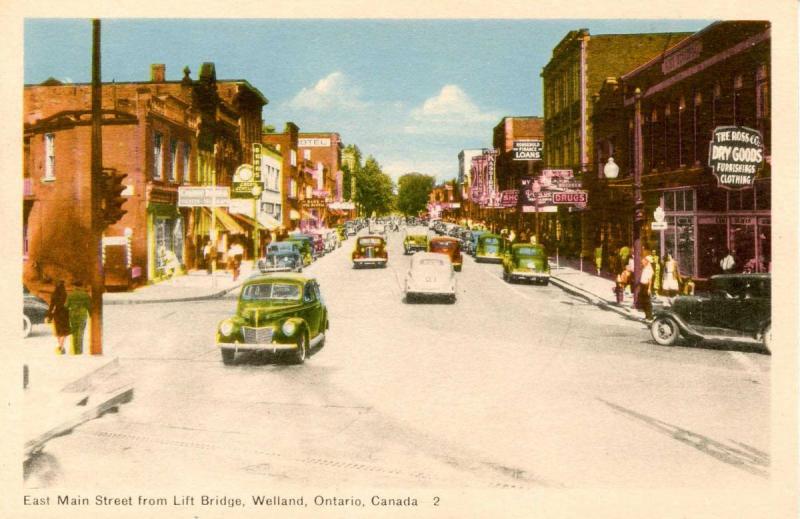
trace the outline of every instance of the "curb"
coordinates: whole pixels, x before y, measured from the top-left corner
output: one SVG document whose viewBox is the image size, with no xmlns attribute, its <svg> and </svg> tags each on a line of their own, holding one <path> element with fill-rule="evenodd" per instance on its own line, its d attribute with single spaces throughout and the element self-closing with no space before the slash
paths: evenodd
<svg viewBox="0 0 800 519">
<path fill-rule="evenodd" d="M 231 287 L 209 294 L 197 296 L 191 296 L 175 298 L 149 299 L 144 299 L 140 300 L 134 299 L 108 300 L 103 301 L 103 305 L 120 305 L 143 304 L 165 303 L 184 302 L 198 301 L 216 299 L 224 296 L 232 291 L 241 287 L 243 283 L 241 283 Z"/>
<path fill-rule="evenodd" d="M 628 319 L 647 325 L 648 320 L 632 315 L 629 311 L 614 305 L 592 293 L 585 290 L 577 286 L 563 280 L 555 276 L 551 276 L 550 281 L 563 290 L 571 294 L 576 295 L 582 298 L 604 310 L 612 311 Z"/>
</svg>

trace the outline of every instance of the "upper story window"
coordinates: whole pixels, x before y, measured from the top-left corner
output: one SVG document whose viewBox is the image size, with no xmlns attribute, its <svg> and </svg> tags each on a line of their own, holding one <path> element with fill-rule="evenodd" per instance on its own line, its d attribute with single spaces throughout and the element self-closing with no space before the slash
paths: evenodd
<svg viewBox="0 0 800 519">
<path fill-rule="evenodd" d="M 305 149 L 304 148 L 303 153 L 304 160 L 311 160 L 311 150 L 309 149 Z"/>
<path fill-rule="evenodd" d="M 159 180 L 163 180 L 163 137 L 161 133 L 155 131 L 153 139 L 153 178 Z"/>
<path fill-rule="evenodd" d="M 183 183 L 187 184 L 191 182 L 190 173 L 190 163 L 191 147 L 188 143 L 184 143 L 182 151 L 182 169 L 181 176 Z"/>
<path fill-rule="evenodd" d="M 292 149 L 290 153 L 290 163 L 292 167 L 296 167 L 297 165 L 297 151 L 293 149 Z"/>
<path fill-rule="evenodd" d="M 44 180 L 55 180 L 55 135 L 52 133 L 48 133 L 44 135 L 45 159 Z"/>
<path fill-rule="evenodd" d="M 175 182 L 177 175 L 177 169 L 178 165 L 177 156 L 178 142 L 174 139 L 170 139 L 169 161 L 167 170 L 168 178 L 169 182 Z"/>
</svg>

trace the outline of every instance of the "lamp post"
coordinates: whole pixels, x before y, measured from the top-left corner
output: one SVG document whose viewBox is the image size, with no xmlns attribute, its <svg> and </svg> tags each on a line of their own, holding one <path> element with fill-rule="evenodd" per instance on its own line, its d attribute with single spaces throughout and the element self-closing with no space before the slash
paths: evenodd
<svg viewBox="0 0 800 519">
<path fill-rule="evenodd" d="M 641 264 L 642 252 L 641 231 L 644 220 L 644 202 L 642 196 L 642 169 L 643 165 L 642 152 L 641 111 L 641 91 L 638 87 L 634 93 L 635 102 L 634 121 L 634 161 L 632 170 L 634 211 L 633 220 L 633 234 L 634 288 L 633 292 L 634 298 L 634 306 L 638 306 L 638 285 L 641 274 Z M 615 179 L 619 172 L 619 168 L 614 161 L 613 157 L 610 157 L 604 167 L 604 176 L 609 179 Z"/>
</svg>

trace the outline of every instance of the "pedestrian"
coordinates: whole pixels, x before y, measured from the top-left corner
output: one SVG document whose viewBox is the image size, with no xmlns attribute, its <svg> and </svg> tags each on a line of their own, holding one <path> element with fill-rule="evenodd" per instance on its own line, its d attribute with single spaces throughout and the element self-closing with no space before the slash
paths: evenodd
<svg viewBox="0 0 800 519">
<path fill-rule="evenodd" d="M 619 250 L 619 260 L 621 268 L 624 268 L 629 262 L 631 256 L 631 252 L 629 246 L 622 246 Z"/>
<path fill-rule="evenodd" d="M 229 266 L 232 270 L 233 277 L 233 281 L 237 280 L 239 276 L 241 263 L 244 251 L 242 246 L 236 240 L 231 246 L 228 252 Z"/>
<path fill-rule="evenodd" d="M 679 271 L 679 266 L 669 252 L 664 257 L 664 270 L 663 283 L 662 287 L 665 295 L 670 298 L 674 297 L 678 294 L 681 281 L 681 277 Z"/>
<path fill-rule="evenodd" d="M 508 238 L 509 244 L 511 244 L 515 243 L 516 235 L 514 229 L 511 229 L 508 234 Z"/>
<path fill-rule="evenodd" d="M 642 272 L 641 272 L 637 291 L 639 308 L 644 311 L 647 321 L 652 320 L 652 303 L 651 298 L 654 274 L 654 271 L 647 256 L 641 259 Z"/>
<path fill-rule="evenodd" d="M 72 336 L 72 350 L 70 353 L 74 355 L 79 355 L 83 353 L 83 338 L 91 304 L 91 300 L 89 295 L 83 288 L 83 284 L 82 280 L 78 279 L 73 282 L 73 289 L 67 297 L 65 305 L 69 312 L 69 323 Z"/>
<path fill-rule="evenodd" d="M 211 240 L 207 239 L 205 244 L 203 248 L 203 257 L 206 270 L 208 274 L 212 274 L 212 249 L 213 251 Z"/>
<path fill-rule="evenodd" d="M 662 287 L 662 266 L 657 252 L 654 248 L 648 258 L 648 259 L 654 272 L 653 279 L 653 284 L 651 293 L 656 296 L 661 293 Z"/>
<path fill-rule="evenodd" d="M 60 280 L 56 282 L 56 287 L 52 295 L 46 317 L 46 321 L 53 323 L 54 333 L 57 339 L 57 344 L 56 353 L 60 355 L 64 355 L 64 341 L 66 336 L 70 335 L 70 328 L 69 313 L 66 306 L 67 294 L 65 287 L 64 281 Z"/>
<path fill-rule="evenodd" d="M 602 265 L 603 257 L 603 250 L 602 245 L 594 248 L 594 259 L 596 268 L 596 272 L 598 276 L 601 274 Z"/>
<path fill-rule="evenodd" d="M 621 304 L 624 299 L 625 288 L 630 284 L 631 275 L 631 271 L 625 268 L 618 273 L 616 277 L 614 291 L 616 298 L 617 304 Z"/>
<path fill-rule="evenodd" d="M 731 251 L 726 249 L 726 254 L 720 261 L 720 266 L 724 274 L 733 273 L 736 265 L 735 259 Z"/>
</svg>

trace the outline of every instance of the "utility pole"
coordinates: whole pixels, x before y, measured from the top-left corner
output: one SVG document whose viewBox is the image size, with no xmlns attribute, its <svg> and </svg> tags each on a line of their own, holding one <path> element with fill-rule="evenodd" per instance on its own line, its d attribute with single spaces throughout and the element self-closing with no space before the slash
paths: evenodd
<svg viewBox="0 0 800 519">
<path fill-rule="evenodd" d="M 95 18 L 92 22 L 93 27 L 92 64 L 92 90 L 91 99 L 92 121 L 91 146 L 91 181 L 90 185 L 91 197 L 91 248 L 94 252 L 93 264 L 91 269 L 90 350 L 91 355 L 99 355 L 103 354 L 102 339 L 102 321 L 104 278 L 102 259 L 102 236 L 104 227 L 103 218 L 101 212 L 101 202 L 103 186 L 102 157 L 102 119 L 101 108 L 102 96 L 100 30 L 100 20 Z"/>
</svg>

